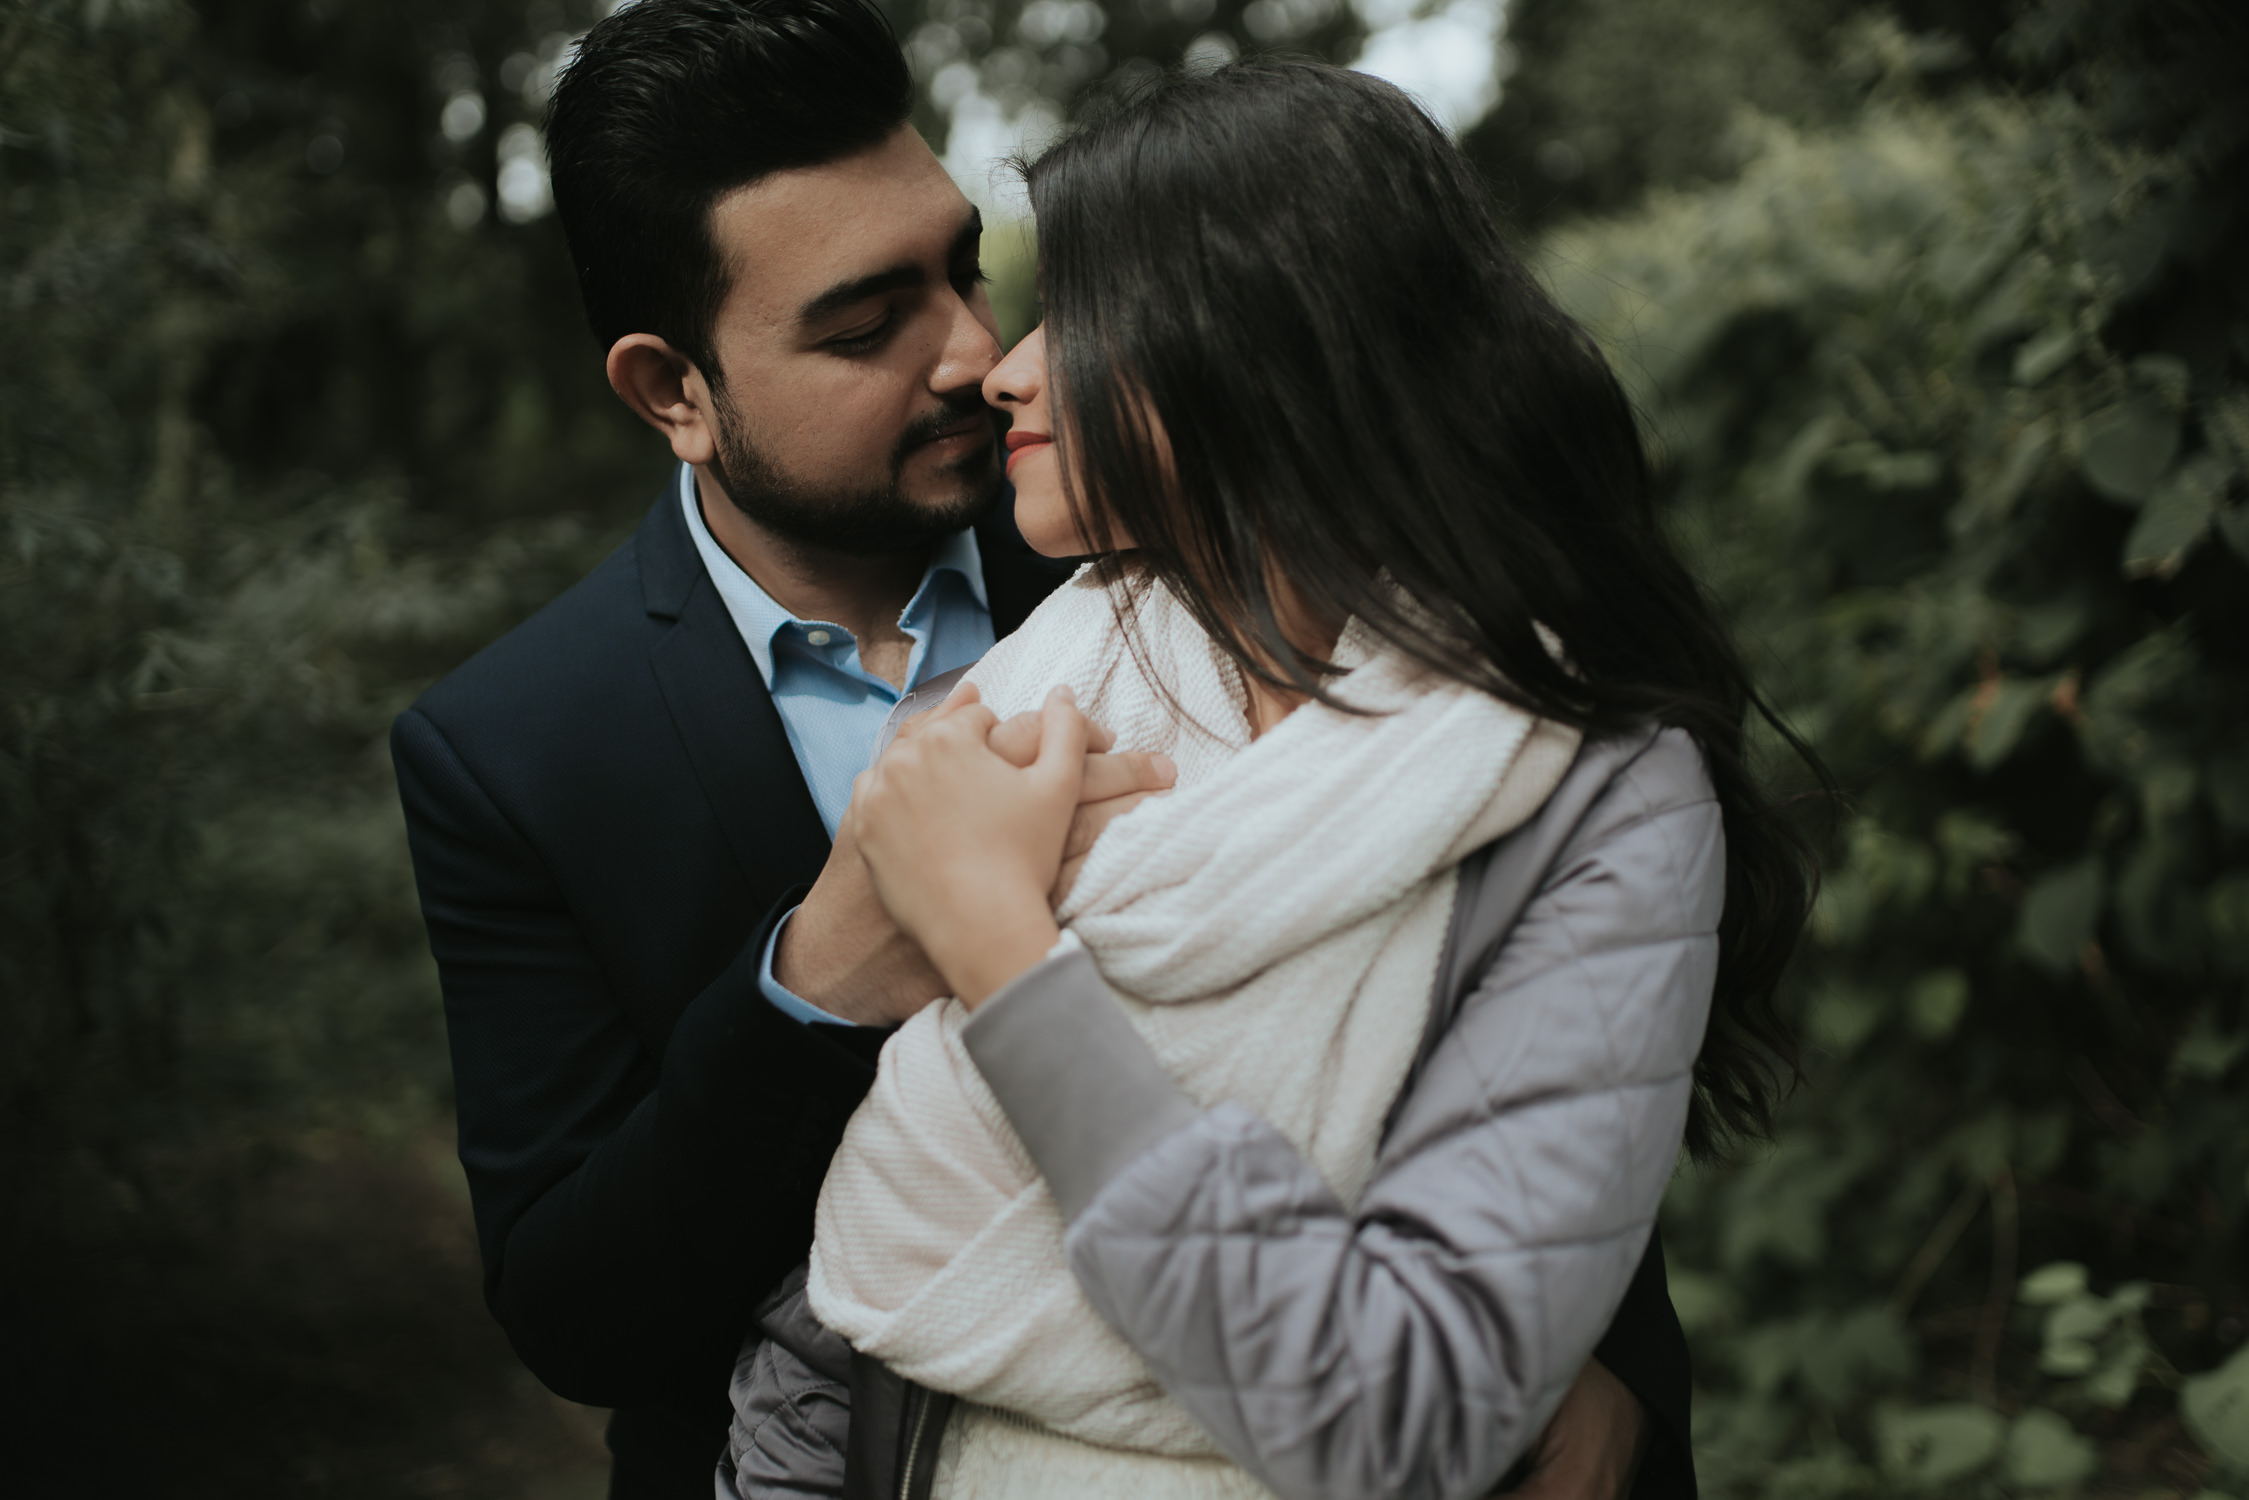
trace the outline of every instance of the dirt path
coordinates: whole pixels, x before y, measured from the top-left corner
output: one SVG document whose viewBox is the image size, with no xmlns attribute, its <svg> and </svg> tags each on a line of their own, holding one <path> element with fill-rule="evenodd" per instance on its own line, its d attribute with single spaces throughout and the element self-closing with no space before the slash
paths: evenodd
<svg viewBox="0 0 2249 1500">
<path fill-rule="evenodd" d="M 0 1256 L 0 1426 L 11 1434 L 1 1491 L 30 1500 L 115 1493 L 186 1500 L 466 1496 L 492 1500 L 598 1500 L 607 1485 L 601 1414 L 553 1398 L 522 1368 L 481 1303 L 467 1201 L 446 1135 L 383 1146 L 343 1135 L 152 1157 L 123 1174 L 83 1154 L 68 1164 L 61 1189 L 16 1200 Z"/>
</svg>

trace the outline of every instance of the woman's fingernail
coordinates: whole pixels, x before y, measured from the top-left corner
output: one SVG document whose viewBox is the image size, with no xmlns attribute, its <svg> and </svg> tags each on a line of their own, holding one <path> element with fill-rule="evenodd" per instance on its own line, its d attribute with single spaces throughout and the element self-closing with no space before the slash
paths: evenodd
<svg viewBox="0 0 2249 1500">
<path fill-rule="evenodd" d="M 1152 766 L 1165 782 L 1176 782 L 1177 768 L 1171 758 L 1158 751 L 1150 757 Z"/>
</svg>

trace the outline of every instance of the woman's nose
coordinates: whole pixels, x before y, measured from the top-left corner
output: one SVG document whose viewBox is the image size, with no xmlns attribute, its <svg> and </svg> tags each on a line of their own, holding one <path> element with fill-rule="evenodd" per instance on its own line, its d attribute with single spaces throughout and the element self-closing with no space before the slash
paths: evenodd
<svg viewBox="0 0 2249 1500">
<path fill-rule="evenodd" d="M 984 399 L 992 406 L 1013 410 L 1027 408 L 1036 404 L 1043 393 L 1045 375 L 1043 325 L 1024 337 L 990 373 L 983 383 Z"/>
</svg>

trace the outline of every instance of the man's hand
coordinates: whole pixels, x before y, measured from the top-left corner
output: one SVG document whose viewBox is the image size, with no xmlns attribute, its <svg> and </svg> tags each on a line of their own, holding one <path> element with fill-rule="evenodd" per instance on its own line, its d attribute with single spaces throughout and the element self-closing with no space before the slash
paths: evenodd
<svg viewBox="0 0 2249 1500">
<path fill-rule="evenodd" d="M 1598 1360 L 1589 1359 L 1537 1444 L 1529 1478 L 1509 1495 L 1517 1500 L 1620 1500 L 1629 1492 L 1648 1440 L 1648 1421 L 1638 1398 Z"/>
<path fill-rule="evenodd" d="M 775 955 L 775 978 L 792 992 L 837 1017 L 865 1026 L 901 1023 L 948 989 L 920 948 L 900 931 L 876 895 L 847 817 L 814 888 L 787 925 Z M 1114 737 L 1098 727 L 1089 739 L 1081 803 L 1065 844 L 1063 867 L 1051 900 L 1058 904 L 1102 828 L 1147 796 L 1169 788 L 1176 774 L 1168 759 L 1157 754 L 1107 754 Z M 1015 765 L 1029 765 L 1037 751 L 1037 715 L 1021 715 L 994 730 L 992 747 Z M 960 704 L 951 701 L 900 726 L 897 738 L 902 742 Z"/>
<path fill-rule="evenodd" d="M 900 1023 L 946 991 L 944 982 L 918 946 L 898 928 L 880 902 L 854 838 L 852 820 L 844 818 L 828 859 L 807 897 L 788 922 L 774 953 L 774 978 L 788 990 L 830 1014 L 859 1025 L 878 1026 Z"/>
</svg>

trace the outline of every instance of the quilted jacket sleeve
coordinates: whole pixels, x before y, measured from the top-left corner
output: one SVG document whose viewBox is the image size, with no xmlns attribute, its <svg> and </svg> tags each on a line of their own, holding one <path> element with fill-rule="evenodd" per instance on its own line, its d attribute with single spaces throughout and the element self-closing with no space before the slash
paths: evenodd
<svg viewBox="0 0 2249 1500">
<path fill-rule="evenodd" d="M 1288 1143 L 1254 1114 L 1230 1103 L 1199 1112 L 1163 1076 L 1082 952 L 1052 958 L 987 1003 L 966 1033 L 969 1047 L 1070 1218 L 1067 1254 L 1091 1300 L 1231 1457 L 1284 1497 L 1482 1497 L 1535 1439 L 1616 1311 L 1645 1245 L 1678 1149 L 1712 988 L 1725 865 L 1720 815 L 1690 741 L 1673 731 L 1587 771 L 1600 777 L 1537 824 L 1501 842 L 1463 882 L 1464 919 L 1454 924 L 1455 1010 L 1408 1087 L 1363 1200 L 1347 1208 Z"/>
</svg>

